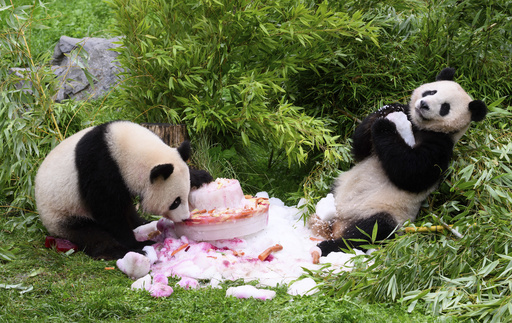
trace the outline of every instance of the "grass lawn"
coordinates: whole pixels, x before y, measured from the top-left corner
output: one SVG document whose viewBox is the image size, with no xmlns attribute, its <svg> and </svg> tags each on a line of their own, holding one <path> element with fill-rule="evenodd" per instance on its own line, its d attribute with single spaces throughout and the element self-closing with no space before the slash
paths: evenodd
<svg viewBox="0 0 512 323">
<path fill-rule="evenodd" d="M 28 230 L 12 227 L 21 217 L 11 217 L 1 216 L 0 221 L 0 278 L 0 322 L 69 322 L 100 321 L 147 322 L 159 321 L 180 322 L 431 322 L 435 319 L 417 313 L 409 314 L 398 305 L 374 304 L 367 304 L 357 300 L 338 300 L 322 295 L 299 297 L 287 295 L 285 285 L 276 289 L 277 295 L 273 300 L 263 301 L 252 299 L 243 300 L 225 296 L 227 286 L 240 285 L 244 282 L 231 282 L 224 284 L 222 289 L 205 288 L 198 290 L 185 290 L 174 286 L 177 280 L 171 278 L 169 284 L 174 287 L 174 292 L 169 298 L 153 298 L 146 292 L 130 290 L 131 280 L 116 267 L 113 271 L 104 268 L 115 267 L 115 261 L 99 261 L 91 259 L 81 252 L 68 255 L 44 247 L 45 231 L 36 217 L 28 220 L 34 223 L 28 226 Z"/>
</svg>

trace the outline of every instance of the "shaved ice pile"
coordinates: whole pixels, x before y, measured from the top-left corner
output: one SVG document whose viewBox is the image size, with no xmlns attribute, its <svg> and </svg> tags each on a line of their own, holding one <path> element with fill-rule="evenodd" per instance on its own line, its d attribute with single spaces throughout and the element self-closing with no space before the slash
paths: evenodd
<svg viewBox="0 0 512 323">
<path fill-rule="evenodd" d="M 327 263 L 331 263 L 330 270 L 350 270 L 349 262 L 354 255 L 339 252 L 331 253 L 326 257 L 320 257 L 319 264 L 313 264 L 311 251 L 320 251 L 316 245 L 318 241 L 304 224 L 299 208 L 285 206 L 283 202 L 275 198 L 270 198 L 268 225 L 264 230 L 238 238 L 210 241 L 194 241 L 184 236 L 178 237 L 175 232 L 173 222 L 164 218 L 136 229 L 135 234 L 139 241 L 147 238 L 151 232 L 157 230 L 162 233 L 152 239 L 157 242 L 153 245 L 145 247 L 146 256 L 135 253 L 128 253 L 123 259 L 119 259 L 117 264 L 120 270 L 136 281 L 132 284 L 132 289 L 145 289 L 156 297 L 172 295 L 173 288 L 167 285 L 167 277 L 181 278 L 177 288 L 199 288 L 208 286 L 217 287 L 224 281 L 241 279 L 245 282 L 258 281 L 258 287 L 274 287 L 280 284 L 288 284 L 288 294 L 301 295 L 313 293 L 316 289 L 316 283 L 309 278 L 296 281 L 304 272 L 303 267 L 312 270 L 320 269 Z M 262 299 L 273 299 L 272 293 L 244 285 L 243 288 L 229 290 L 227 295 L 243 298 L 252 297 Z M 280 244 L 283 248 L 270 254 L 263 262 L 257 257 L 268 248 Z M 324 200 L 318 206 L 317 212 L 329 213 L 333 206 Z M 135 263 L 146 264 L 147 260 L 150 264 L 148 271 L 141 271 Z M 257 193 L 257 197 L 268 198 L 268 193 Z"/>
</svg>

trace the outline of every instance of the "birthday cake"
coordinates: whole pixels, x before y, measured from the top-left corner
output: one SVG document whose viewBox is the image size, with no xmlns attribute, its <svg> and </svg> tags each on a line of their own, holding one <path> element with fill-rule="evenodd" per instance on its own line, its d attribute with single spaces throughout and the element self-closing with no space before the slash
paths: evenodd
<svg viewBox="0 0 512 323">
<path fill-rule="evenodd" d="M 269 201 L 265 198 L 244 195 L 239 182 L 234 179 L 225 179 L 221 178 L 190 192 L 189 199 L 191 212 L 190 217 L 182 222 L 175 223 L 175 227 L 176 233 L 180 236 L 186 236 L 190 239 L 198 241 L 203 241 L 223 239 L 229 239 L 254 233 L 263 229 L 267 226 L 268 218 Z"/>
</svg>

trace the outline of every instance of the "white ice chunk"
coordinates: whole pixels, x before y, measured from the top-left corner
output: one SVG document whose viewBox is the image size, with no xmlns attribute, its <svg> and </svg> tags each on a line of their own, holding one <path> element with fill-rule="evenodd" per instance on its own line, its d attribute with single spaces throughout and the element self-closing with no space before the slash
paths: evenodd
<svg viewBox="0 0 512 323">
<path fill-rule="evenodd" d="M 187 277 L 182 277 L 180 281 L 176 284 L 178 285 L 184 289 L 188 290 L 189 289 L 195 289 L 199 288 L 199 282 L 195 279 Z"/>
<path fill-rule="evenodd" d="M 256 197 L 260 198 L 258 197 L 266 198 L 268 199 L 269 198 L 269 194 L 266 192 L 259 192 L 257 193 L 256 193 L 255 197 Z"/>
<path fill-rule="evenodd" d="M 276 292 L 271 290 L 259 289 L 251 285 L 242 285 L 244 286 L 232 287 L 228 288 L 226 292 L 226 296 L 232 296 L 243 299 L 252 297 L 258 299 L 265 300 L 272 299 L 276 296 Z"/>
<path fill-rule="evenodd" d="M 149 274 L 146 275 L 138 279 L 131 285 L 131 289 L 134 290 L 144 289 L 144 290 L 148 291 L 150 290 L 152 285 L 151 282 L 151 275 Z"/>
<path fill-rule="evenodd" d="M 134 252 L 129 252 L 122 258 L 117 260 L 116 264 L 118 268 L 132 279 L 135 280 L 148 274 L 150 270 L 150 264 L 151 266 L 150 259 L 138 253 Z"/>
<path fill-rule="evenodd" d="M 170 286 L 161 283 L 157 283 L 153 285 L 149 291 L 152 297 L 166 297 L 170 296 L 173 292 L 173 288 Z"/>
<path fill-rule="evenodd" d="M 152 221 L 152 222 L 142 225 L 138 227 L 133 230 L 135 237 L 137 241 L 145 241 L 150 240 L 150 239 L 149 235 L 157 231 L 157 222 L 159 221 Z"/>
<path fill-rule="evenodd" d="M 328 193 L 327 196 L 323 198 L 317 203 L 316 208 L 316 213 L 319 218 L 324 221 L 328 221 L 332 219 L 336 216 L 336 210 L 334 197 L 332 193 Z"/>
<path fill-rule="evenodd" d="M 287 291 L 288 294 L 293 295 L 311 295 L 317 292 L 318 292 L 318 290 L 316 282 L 311 278 L 306 278 L 299 280 L 290 285 Z"/>
<path fill-rule="evenodd" d="M 284 207 L 285 205 L 283 201 L 278 198 L 273 197 L 269 199 L 269 204 L 275 206 L 279 206 Z"/>
</svg>

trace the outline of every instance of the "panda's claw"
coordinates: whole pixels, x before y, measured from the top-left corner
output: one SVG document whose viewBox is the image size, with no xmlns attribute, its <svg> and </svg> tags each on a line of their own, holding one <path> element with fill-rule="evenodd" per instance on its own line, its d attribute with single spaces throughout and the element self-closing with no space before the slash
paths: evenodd
<svg viewBox="0 0 512 323">
<path fill-rule="evenodd" d="M 379 117 L 380 118 L 384 118 L 389 114 L 395 112 L 404 112 L 404 109 L 402 105 L 398 103 L 392 103 L 394 104 L 389 104 L 385 105 L 378 109 L 377 113 Z"/>
</svg>

